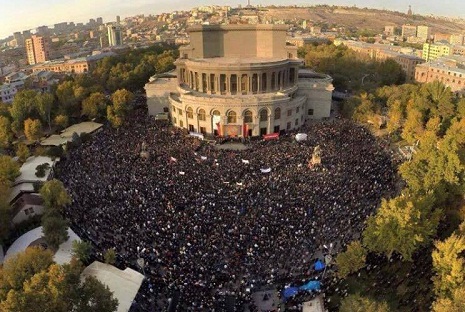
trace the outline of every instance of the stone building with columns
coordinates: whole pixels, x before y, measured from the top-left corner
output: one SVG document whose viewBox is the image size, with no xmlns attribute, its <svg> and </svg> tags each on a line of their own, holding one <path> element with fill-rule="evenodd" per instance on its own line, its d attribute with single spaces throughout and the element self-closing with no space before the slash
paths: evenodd
<svg viewBox="0 0 465 312">
<path fill-rule="evenodd" d="M 149 108 L 151 100 L 158 103 L 169 103 L 169 107 L 163 107 L 164 112 L 169 112 L 173 125 L 195 132 L 225 136 L 245 137 L 262 135 L 297 129 L 309 119 L 318 119 L 330 116 L 331 100 L 333 87 L 331 77 L 301 69 L 303 62 L 297 58 L 297 47 L 286 44 L 287 27 L 280 25 L 197 25 L 188 29 L 190 36 L 190 44 L 180 48 L 180 57 L 175 63 L 177 72 L 156 77 L 146 86 Z M 168 102 L 157 99 L 159 95 L 168 97 Z M 175 84 L 172 77 L 176 77 Z"/>
</svg>

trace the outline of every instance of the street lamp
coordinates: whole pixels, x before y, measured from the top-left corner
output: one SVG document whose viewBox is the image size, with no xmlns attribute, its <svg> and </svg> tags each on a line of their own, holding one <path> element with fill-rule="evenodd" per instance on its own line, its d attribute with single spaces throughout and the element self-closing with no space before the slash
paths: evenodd
<svg viewBox="0 0 465 312">
<path fill-rule="evenodd" d="M 372 74 L 366 74 L 362 77 L 361 81 L 362 87 L 364 84 L 364 79 Z"/>
</svg>

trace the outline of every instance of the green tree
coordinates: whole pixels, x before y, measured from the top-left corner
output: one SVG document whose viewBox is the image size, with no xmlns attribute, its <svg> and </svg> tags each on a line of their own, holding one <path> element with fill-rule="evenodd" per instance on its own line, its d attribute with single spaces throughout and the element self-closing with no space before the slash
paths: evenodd
<svg viewBox="0 0 465 312">
<path fill-rule="evenodd" d="M 338 269 L 337 274 L 340 278 L 346 278 L 350 274 L 356 272 L 365 266 L 367 251 L 361 244 L 360 241 L 352 241 L 348 246 L 346 251 L 338 254 L 336 258 L 336 264 Z"/>
<path fill-rule="evenodd" d="M 400 100 L 395 100 L 392 106 L 389 108 L 387 116 L 387 130 L 390 134 L 395 132 L 399 130 L 402 126 L 403 118 L 402 104 Z"/>
<path fill-rule="evenodd" d="M 49 93 L 38 93 L 37 96 L 36 101 L 37 109 L 40 115 L 42 122 L 47 124 L 49 128 L 50 131 L 51 129 L 51 115 L 55 99 L 53 95 Z"/>
<path fill-rule="evenodd" d="M 10 120 L 6 117 L 0 115 L 0 147 L 4 148 L 9 147 L 10 144 L 12 139 L 13 133 L 12 134 L 11 124 Z"/>
<path fill-rule="evenodd" d="M 434 287 L 436 294 L 439 298 L 447 298 L 452 299 L 455 291 L 463 286 L 465 282 L 465 260 L 462 255 L 465 250 L 465 237 L 459 235 L 453 234 L 444 241 L 437 241 L 435 244 L 435 248 L 432 254 L 433 264 L 433 268 L 436 274 L 433 278 Z"/>
<path fill-rule="evenodd" d="M 388 200 L 383 199 L 381 206 L 376 214 L 368 218 L 367 222 L 367 226 L 363 233 L 363 244 L 371 251 L 385 254 L 389 259 L 393 252 L 397 252 L 403 256 L 407 261 L 411 261 L 413 253 L 421 246 L 426 245 L 436 233 L 440 218 L 441 211 L 434 207 L 434 198 L 431 194 L 422 196 L 413 195 L 406 191 L 406 193 L 395 198 Z"/>
<path fill-rule="evenodd" d="M 20 175 L 20 169 L 18 163 L 15 161 L 9 156 L 4 155 L 0 155 L 0 182 L 4 182 L 9 183 L 14 182 L 16 178 Z"/>
<path fill-rule="evenodd" d="M 365 93 L 361 95 L 361 104 L 355 108 L 354 114 L 353 114 L 352 118 L 356 121 L 361 123 L 365 123 L 369 122 L 374 123 L 374 117 L 378 110 L 371 97 Z"/>
<path fill-rule="evenodd" d="M 119 128 L 122 124 L 123 123 L 122 118 L 116 115 L 115 115 L 114 111 L 113 106 L 109 105 L 108 107 L 107 105 L 107 119 L 114 128 Z"/>
<path fill-rule="evenodd" d="M 5 241 L 8 237 L 10 230 L 10 222 L 11 218 L 10 213 L 10 206 L 9 202 L 10 190 L 9 184 L 4 181 L 0 181 L 0 244 Z"/>
<path fill-rule="evenodd" d="M 37 248 L 32 248 L 35 254 L 30 256 L 31 250 L 27 249 L 28 256 L 20 255 L 22 265 L 14 264 L 13 268 L 20 272 L 25 272 L 24 276 L 16 276 L 16 272 L 10 269 L 11 263 L 6 264 L 8 272 L 0 270 L 0 312 L 29 312 L 42 311 L 65 312 L 73 311 L 100 312 L 112 312 L 117 310 L 118 302 L 112 295 L 110 290 L 93 277 L 88 277 L 81 281 L 82 264 L 72 259 L 70 264 L 59 265 L 52 263 L 52 255 L 49 251 L 45 251 Z M 11 277 L 16 281 L 14 287 L 7 283 L 12 271 L 15 275 Z"/>
<path fill-rule="evenodd" d="M 341 301 L 340 312 L 389 312 L 390 310 L 386 302 L 378 302 L 374 300 L 367 297 L 364 297 L 359 294 L 353 294 L 348 296 Z"/>
<path fill-rule="evenodd" d="M 465 311 L 465 286 L 462 286 L 453 290 L 452 298 L 438 298 L 433 304 L 432 312 L 461 312 Z"/>
<path fill-rule="evenodd" d="M 43 215 L 42 220 L 42 228 L 43 236 L 49 248 L 53 250 L 58 250 L 60 244 L 66 241 L 69 237 L 67 232 L 68 226 L 67 222 L 57 213 L 47 213 Z"/>
<path fill-rule="evenodd" d="M 40 194 L 43 199 L 45 208 L 54 211 L 61 212 L 65 206 L 71 202 L 71 199 L 66 190 L 62 182 L 56 179 L 46 181 L 40 190 Z"/>
<path fill-rule="evenodd" d="M 403 129 L 401 136 L 405 140 L 410 144 L 415 144 L 424 131 L 423 121 L 423 116 L 419 110 L 412 108 L 407 111 L 407 117 Z"/>
<path fill-rule="evenodd" d="M 60 114 L 55 117 L 54 122 L 56 125 L 63 129 L 67 127 L 69 122 L 69 119 L 67 115 Z"/>
<path fill-rule="evenodd" d="M 116 91 L 115 91 L 112 96 L 112 100 L 114 113 L 116 116 L 124 118 L 129 109 L 129 104 L 133 101 L 134 97 L 133 93 L 125 89 L 121 89 Z"/>
<path fill-rule="evenodd" d="M 113 265 L 115 263 L 116 257 L 116 253 L 114 249 L 110 248 L 105 251 L 104 257 L 105 263 Z"/>
<path fill-rule="evenodd" d="M 80 241 L 74 240 L 72 243 L 72 255 L 81 261 L 81 262 L 86 263 L 90 258 L 92 247 L 90 243 L 85 241 Z"/>
<path fill-rule="evenodd" d="M 48 250 L 44 250 L 38 247 L 31 247 L 22 252 L 17 254 L 6 260 L 3 265 L 3 268 L 0 274 L 0 301 L 3 301 L 10 290 L 14 290 L 18 291 L 22 289 L 24 283 L 33 277 L 35 274 L 47 269 L 53 262 L 53 253 Z"/>
<path fill-rule="evenodd" d="M 24 121 L 28 118 L 32 117 L 36 104 L 37 96 L 37 92 L 30 90 L 23 90 L 18 92 L 15 96 L 12 104 L 10 109 L 10 113 L 15 125 L 18 128 L 15 130 L 19 131 L 21 126 L 22 126 Z"/>
<path fill-rule="evenodd" d="M 106 96 L 102 93 L 92 93 L 91 95 L 82 102 L 82 115 L 86 115 L 90 118 L 94 118 L 102 116 L 102 115 L 105 111 L 107 103 Z"/>
<path fill-rule="evenodd" d="M 56 95 L 58 100 L 60 104 L 65 110 L 69 115 L 73 109 L 72 109 L 76 104 L 77 106 L 77 100 L 74 94 L 74 85 L 73 81 L 65 81 L 58 85 L 56 92 Z"/>
<path fill-rule="evenodd" d="M 118 300 L 112 297 L 112 293 L 108 287 L 103 285 L 95 278 L 91 276 L 88 276 L 79 288 L 79 293 L 81 297 L 74 305 L 75 311 L 102 312 L 112 312 L 117 310 L 118 306 Z"/>
<path fill-rule="evenodd" d="M 31 141 L 35 141 L 39 139 L 42 133 L 42 125 L 39 119 L 29 119 L 31 118 L 24 120 L 24 133 L 27 139 Z"/>
<path fill-rule="evenodd" d="M 30 153 L 29 149 L 26 144 L 22 143 L 17 144 L 16 155 L 22 163 L 26 162 L 26 161 L 30 155 Z"/>
</svg>

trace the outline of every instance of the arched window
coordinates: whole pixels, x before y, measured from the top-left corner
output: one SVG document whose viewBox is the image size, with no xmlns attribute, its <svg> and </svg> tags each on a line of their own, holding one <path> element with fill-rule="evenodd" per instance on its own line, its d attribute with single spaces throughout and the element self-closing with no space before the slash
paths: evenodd
<svg viewBox="0 0 465 312">
<path fill-rule="evenodd" d="M 193 109 L 190 107 L 189 106 L 186 110 L 187 116 L 190 120 L 191 119 L 193 118 Z"/>
<path fill-rule="evenodd" d="M 279 107 L 275 109 L 274 114 L 274 118 L 275 120 L 279 120 L 281 116 L 281 110 Z"/>
<path fill-rule="evenodd" d="M 212 115 L 216 116 L 220 116 L 220 112 L 218 110 L 214 110 L 216 111 L 213 111 Z"/>
<path fill-rule="evenodd" d="M 267 110 L 264 109 L 260 111 L 260 122 L 267 121 L 268 119 L 268 115 Z"/>
<path fill-rule="evenodd" d="M 201 121 L 205 121 L 206 119 L 206 113 L 204 109 L 200 109 L 198 113 L 198 120 Z"/>
<path fill-rule="evenodd" d="M 244 114 L 244 123 L 252 123 L 253 121 L 253 115 L 251 111 L 247 110 Z"/>
<path fill-rule="evenodd" d="M 228 123 L 236 123 L 237 121 L 237 116 L 236 112 L 232 111 L 228 112 L 228 114 L 227 119 Z"/>
</svg>

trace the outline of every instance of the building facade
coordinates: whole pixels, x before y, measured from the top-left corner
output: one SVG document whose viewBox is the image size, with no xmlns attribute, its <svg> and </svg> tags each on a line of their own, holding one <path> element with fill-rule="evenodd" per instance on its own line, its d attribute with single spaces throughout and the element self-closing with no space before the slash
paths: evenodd
<svg viewBox="0 0 465 312">
<path fill-rule="evenodd" d="M 108 42 L 110 47 L 113 46 L 119 46 L 123 44 L 122 33 L 121 27 L 118 25 L 108 25 L 107 28 Z"/>
<path fill-rule="evenodd" d="M 464 44 L 464 35 L 462 34 L 452 34 L 450 37 L 450 44 L 454 45 L 458 45 L 460 46 Z"/>
<path fill-rule="evenodd" d="M 417 25 L 417 34 L 416 36 L 425 42 L 426 42 L 430 39 L 431 35 L 431 28 L 428 26 L 423 25 L 419 25 L 418 27 Z"/>
<path fill-rule="evenodd" d="M 407 38 L 412 37 L 416 37 L 417 35 L 417 27 L 413 25 L 402 25 L 402 37 Z"/>
<path fill-rule="evenodd" d="M 439 81 L 450 87 L 451 91 L 461 94 L 465 94 L 465 57 L 459 56 L 450 56 L 446 57 L 442 57 L 437 59 L 417 66 L 416 68 L 415 77 L 417 82 L 426 83 L 435 81 Z"/>
<path fill-rule="evenodd" d="M 49 42 L 48 38 L 40 36 L 32 35 L 31 38 L 25 40 L 28 64 L 31 65 L 42 63 L 48 61 L 50 58 L 50 49 Z"/>
<path fill-rule="evenodd" d="M 448 56 L 453 54 L 453 50 L 451 46 L 447 44 L 442 44 L 438 43 L 434 44 L 429 43 L 425 43 L 424 45 L 423 43 L 423 50 L 422 57 L 427 61 L 433 60 L 443 56 Z"/>
<path fill-rule="evenodd" d="M 415 69 L 416 65 L 420 64 L 425 62 L 425 60 L 415 55 L 410 54 L 402 53 L 402 48 L 388 45 L 375 44 L 371 44 L 357 41 L 348 41 L 343 42 L 344 45 L 360 54 L 364 55 L 372 59 L 376 59 L 378 61 L 384 61 L 388 59 L 392 59 L 398 63 L 402 68 L 406 76 L 406 82 L 410 82 L 415 80 Z"/>
<path fill-rule="evenodd" d="M 309 119 L 329 117 L 331 108 L 332 80 L 329 76 L 301 70 L 302 61 L 297 58 L 297 47 L 286 44 L 286 26 L 266 25 L 198 25 L 188 29 L 190 36 L 190 45 L 180 48 L 180 57 L 176 62 L 176 89 L 169 93 L 169 110 L 172 123 L 176 126 L 194 132 L 224 136 L 246 137 L 262 135 L 297 129 Z"/>
</svg>

